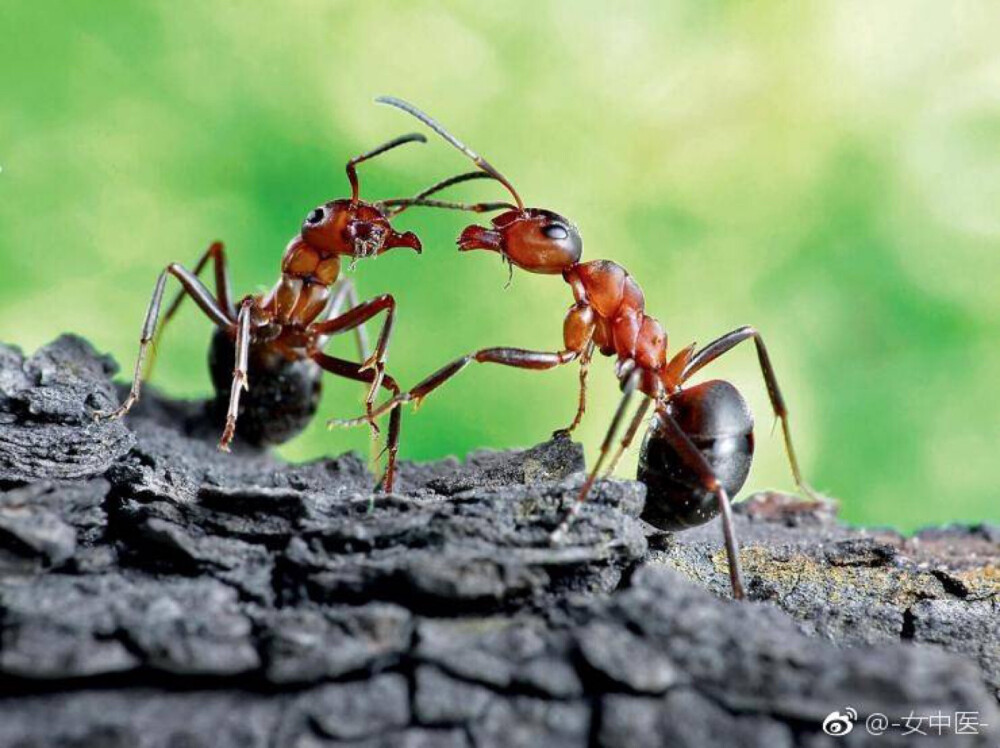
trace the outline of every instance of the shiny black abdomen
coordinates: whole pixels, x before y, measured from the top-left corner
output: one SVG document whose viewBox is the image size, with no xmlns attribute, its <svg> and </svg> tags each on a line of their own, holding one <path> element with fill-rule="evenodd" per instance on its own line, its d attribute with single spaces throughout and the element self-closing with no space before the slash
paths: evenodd
<svg viewBox="0 0 1000 748">
<path fill-rule="evenodd" d="M 706 459 L 730 497 L 734 497 L 744 484 L 751 465 L 754 445 L 753 436 L 753 416 L 746 402 L 734 386 L 725 381 L 713 380 L 685 390 L 672 398 L 666 409 Z M 656 527 L 667 530 L 678 530 L 703 524 L 718 514 L 719 509 L 716 495 L 703 488 L 696 472 L 685 465 L 678 454 L 663 436 L 659 418 L 655 415 L 642 445 L 637 478 L 647 486 L 647 496 L 642 518 Z"/>
<path fill-rule="evenodd" d="M 249 390 L 242 394 L 236 434 L 236 440 L 256 446 L 280 444 L 300 433 L 310 422 L 317 412 L 321 390 L 321 371 L 317 364 L 309 359 L 290 361 L 262 346 L 251 346 L 248 369 Z M 235 357 L 235 343 L 225 331 L 217 330 L 213 337 L 209 355 L 209 366 L 216 395 L 212 408 L 214 416 L 222 427 L 228 407 Z"/>
</svg>

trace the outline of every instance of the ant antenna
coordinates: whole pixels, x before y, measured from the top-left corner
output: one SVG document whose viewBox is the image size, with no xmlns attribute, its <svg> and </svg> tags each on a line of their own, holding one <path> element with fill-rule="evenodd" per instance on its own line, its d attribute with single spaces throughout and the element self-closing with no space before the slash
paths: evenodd
<svg viewBox="0 0 1000 748">
<path fill-rule="evenodd" d="M 419 193 L 412 199 L 417 200 L 421 200 L 433 194 L 456 184 L 479 179 L 492 178 L 492 175 L 478 170 L 473 172 L 467 172 L 450 177 L 435 184 Z"/>
<path fill-rule="evenodd" d="M 357 175 L 356 166 L 361 163 L 406 143 L 415 142 L 427 143 L 426 137 L 419 133 L 409 133 L 395 138 L 379 146 L 372 150 L 350 159 L 347 163 L 346 170 L 352 192 L 351 203 L 357 203 L 359 198 L 359 185 Z"/>
<path fill-rule="evenodd" d="M 396 107 L 408 113 L 421 121 L 469 158 L 481 169 L 505 186 L 514 198 L 519 211 L 524 211 L 524 203 L 509 180 L 486 160 L 451 134 L 437 121 L 413 105 L 401 99 L 390 96 L 380 96 L 375 99 L 376 102 Z"/>
<path fill-rule="evenodd" d="M 491 174 L 480 171 L 461 173 L 430 186 L 412 198 L 399 198 L 380 201 L 380 206 L 396 208 L 389 212 L 389 216 L 394 216 L 413 206 L 419 206 L 473 211 L 478 213 L 501 209 L 517 209 L 509 202 L 497 202 L 470 204 L 456 202 L 433 200 L 427 200 L 428 197 L 456 184 L 479 179 L 494 179 Z"/>
<path fill-rule="evenodd" d="M 506 201 L 477 203 L 467 203 L 428 199 L 402 199 L 386 201 L 382 205 L 390 205 L 403 206 L 389 213 L 390 217 L 397 215 L 407 208 L 415 206 L 464 211 L 478 213 L 483 213 L 498 210 L 517 210 L 516 206 Z"/>
</svg>

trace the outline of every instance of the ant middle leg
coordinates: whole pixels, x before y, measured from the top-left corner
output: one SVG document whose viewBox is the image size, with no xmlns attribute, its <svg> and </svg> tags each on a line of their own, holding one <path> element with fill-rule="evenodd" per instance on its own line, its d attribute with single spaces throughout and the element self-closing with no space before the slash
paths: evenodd
<svg viewBox="0 0 1000 748">
<path fill-rule="evenodd" d="M 115 411 L 95 413 L 95 418 L 122 418 L 140 398 L 144 367 L 149 349 L 154 341 L 167 280 L 169 276 L 173 276 L 181 283 L 184 293 L 191 296 L 205 314 L 218 326 L 225 329 L 235 329 L 235 321 L 195 274 L 176 263 L 172 263 L 163 270 L 157 279 L 144 321 L 140 338 L 140 346 L 135 365 L 132 382 L 129 393 L 124 402 Z"/>
<path fill-rule="evenodd" d="M 612 475 L 625 452 L 631 445 L 639 429 L 642 425 L 649 407 L 653 400 L 645 397 L 636 412 L 611 461 L 605 473 L 605 478 Z"/>
<path fill-rule="evenodd" d="M 711 342 L 692 355 L 681 374 L 682 382 L 687 380 L 695 373 L 742 342 L 752 338 L 756 348 L 759 363 L 773 411 L 781 424 L 784 443 L 792 474 L 798 488 L 812 500 L 820 502 L 825 500 L 804 480 L 792 440 L 787 407 L 779 387 L 774 369 L 762 337 L 753 326 L 744 326 L 726 334 Z"/>
<path fill-rule="evenodd" d="M 641 378 L 642 372 L 636 369 L 628 377 L 623 386 L 623 393 L 601 446 L 599 456 L 570 508 L 566 512 L 554 531 L 550 535 L 550 542 L 554 544 L 562 542 L 573 520 L 579 512 L 593 485 L 610 450 L 618 430 Z"/>
<path fill-rule="evenodd" d="M 337 358 L 317 351 L 311 357 L 321 368 L 329 373 L 351 380 L 372 383 L 376 373 L 370 369 L 364 370 L 360 364 Z M 393 488 L 396 462 L 399 444 L 401 421 L 401 412 L 398 408 L 393 410 L 390 418 L 385 450 L 387 457 L 386 471 L 379 482 L 384 492 L 391 492 Z M 400 388 L 392 377 L 386 374 L 381 377 L 380 385 L 396 397 L 400 392 Z"/>
</svg>

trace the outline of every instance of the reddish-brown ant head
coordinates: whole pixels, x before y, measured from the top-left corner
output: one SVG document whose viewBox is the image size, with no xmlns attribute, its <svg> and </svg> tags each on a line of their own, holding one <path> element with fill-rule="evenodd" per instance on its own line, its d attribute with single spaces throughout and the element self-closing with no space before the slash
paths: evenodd
<svg viewBox="0 0 1000 748">
<path fill-rule="evenodd" d="M 420 253 L 422 248 L 419 238 L 411 232 L 399 233 L 393 229 L 383 211 L 367 203 L 351 199 L 341 199 L 325 203 L 312 210 L 305 218 L 301 232 L 303 242 L 324 255 L 345 255 L 358 258 L 375 256 L 396 247 L 407 247 Z"/>
<path fill-rule="evenodd" d="M 375 256 L 395 247 L 408 247 L 420 253 L 422 248 L 418 237 L 411 232 L 400 234 L 393 229 L 384 210 L 360 199 L 357 165 L 407 143 L 426 143 L 426 137 L 418 133 L 411 133 L 394 138 L 371 150 L 349 160 L 346 166 L 346 172 L 351 188 L 351 197 L 328 202 L 313 209 L 305 218 L 301 232 L 302 241 L 323 256 L 339 256 L 344 255 L 359 258 Z"/>
<path fill-rule="evenodd" d="M 581 261 L 583 245 L 581 236 L 575 226 L 565 218 L 549 210 L 533 208 L 521 210 L 509 210 L 492 219 L 492 230 L 476 225 L 468 226 L 457 239 L 460 251 L 479 249 L 497 251 L 509 262 L 527 271 L 542 274 L 558 274 Z"/>
</svg>

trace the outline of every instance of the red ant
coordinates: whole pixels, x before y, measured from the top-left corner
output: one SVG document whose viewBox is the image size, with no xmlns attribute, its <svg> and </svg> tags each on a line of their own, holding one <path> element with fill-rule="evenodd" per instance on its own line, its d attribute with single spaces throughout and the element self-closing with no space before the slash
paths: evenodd
<svg viewBox="0 0 1000 748">
<path fill-rule="evenodd" d="M 282 259 L 280 278 L 268 293 L 247 296 L 234 306 L 223 244 L 213 242 L 192 271 L 172 262 L 159 275 L 145 316 L 131 388 L 125 401 L 113 412 L 96 414 L 98 418 L 121 418 L 139 400 L 146 354 L 188 294 L 217 328 L 212 341 L 209 360 L 218 408 L 227 412 L 219 448 L 226 452 L 235 435 L 257 445 L 285 442 L 308 424 L 318 408 L 322 371 L 370 385 L 365 405 L 375 432 L 373 405 L 380 386 L 396 396 L 401 391 L 393 378 L 385 374 L 385 363 L 395 315 L 395 299 L 387 293 L 359 304 L 349 279 L 339 280 L 342 256 L 355 260 L 380 255 L 393 248 L 406 247 L 421 253 L 421 243 L 413 232 L 397 233 L 388 220 L 414 203 L 446 187 L 476 177 L 463 175 L 440 182 L 412 198 L 370 203 L 360 200 L 356 166 L 405 143 L 426 142 L 425 136 L 411 132 L 347 161 L 346 170 L 352 197 L 325 202 L 308 213 L 298 235 L 289 242 Z M 331 356 L 322 351 L 331 336 L 355 329 L 362 360 L 360 364 Z M 386 492 L 392 490 L 401 419 L 392 413 L 386 444 L 387 466 L 381 485 Z M 363 324 L 383 311 L 386 315 L 372 355 L 368 355 Z M 182 288 L 157 326 L 168 276 L 176 277 Z M 215 276 L 214 295 L 198 278 L 211 259 Z M 340 313 L 346 300 L 351 308 Z"/>
<path fill-rule="evenodd" d="M 579 361 L 581 365 L 577 413 L 563 433 L 573 432 L 585 412 L 587 370 L 595 347 L 604 355 L 618 357 L 614 369 L 624 392 L 603 442 L 599 457 L 572 505 L 549 537 L 559 543 L 588 495 L 608 455 L 636 389 L 644 397 L 629 424 L 605 475 L 610 474 L 642 425 L 651 403 L 655 409 L 641 450 L 638 477 L 647 487 L 647 504 L 642 518 L 664 530 L 678 530 L 703 524 L 721 513 L 733 597 L 744 597 L 744 585 L 729 499 L 740 490 L 749 472 L 753 450 L 753 419 L 748 405 L 733 384 L 717 380 L 687 387 L 690 377 L 744 340 L 753 339 L 773 411 L 781 423 L 787 455 L 797 486 L 814 501 L 819 498 L 802 478 L 790 433 L 787 410 L 764 341 L 756 329 L 747 325 L 724 335 L 698 350 L 693 343 L 667 360 L 667 333 L 656 319 L 646 314 L 643 291 L 623 267 L 607 259 L 581 263 L 583 244 L 577 228 L 565 218 L 547 209 L 527 208 L 511 183 L 492 165 L 444 129 L 442 125 L 412 105 L 388 96 L 376 100 L 403 110 L 422 121 L 509 191 L 515 203 L 493 219 L 489 228 L 473 224 L 463 230 L 457 242 L 461 252 L 478 249 L 498 252 L 505 261 L 533 273 L 559 275 L 570 285 L 575 300 L 563 322 L 564 349 L 552 352 L 490 347 L 462 357 L 441 368 L 407 392 L 398 394 L 363 418 L 337 423 L 355 426 L 411 400 L 417 403 L 472 362 L 486 362 L 539 371 Z M 497 209 L 498 204 L 467 204 L 422 200 L 412 203 L 480 212 Z"/>
</svg>

